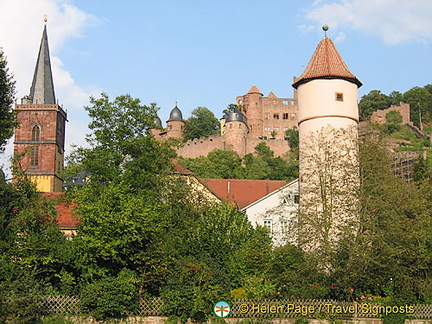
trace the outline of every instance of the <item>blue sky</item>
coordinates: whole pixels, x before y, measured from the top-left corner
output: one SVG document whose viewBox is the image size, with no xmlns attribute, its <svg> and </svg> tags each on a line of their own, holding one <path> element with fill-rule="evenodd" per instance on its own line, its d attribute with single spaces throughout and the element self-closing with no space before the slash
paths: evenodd
<svg viewBox="0 0 432 324">
<path fill-rule="evenodd" d="M 25 0 L 3 0 L 0 4 L 0 45 L 6 53 L 10 69 L 15 75 L 18 99 L 28 94 L 44 23 L 44 14 L 48 15 L 48 31 L 56 93 L 59 102 L 68 111 L 67 140 L 67 153 L 71 144 L 85 145 L 86 127 L 89 121 L 83 108 L 90 95 L 97 96 L 103 91 L 113 98 L 118 95 L 128 93 L 141 99 L 144 105 L 154 101 L 161 107 L 160 116 L 164 122 L 177 101 L 185 119 L 197 106 L 207 106 L 219 118 L 224 108 L 255 85 L 266 95 L 271 91 L 280 97 L 293 97 L 292 79 L 302 73 L 323 34 L 321 26 L 327 23 L 330 27 L 328 33 L 350 69 L 364 84 L 359 91 L 359 97 L 375 89 L 388 94 L 393 90 L 404 92 L 415 86 L 423 86 L 432 82 L 432 2 L 427 0 L 212 0 Z M 13 145 L 9 144 L 0 164 L 11 155 Z"/>
</svg>

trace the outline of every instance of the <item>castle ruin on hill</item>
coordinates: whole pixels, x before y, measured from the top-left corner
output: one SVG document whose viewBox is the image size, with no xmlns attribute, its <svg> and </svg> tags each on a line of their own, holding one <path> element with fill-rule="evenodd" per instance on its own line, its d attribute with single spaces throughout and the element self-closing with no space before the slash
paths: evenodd
<svg viewBox="0 0 432 324">
<path fill-rule="evenodd" d="M 284 133 L 291 128 L 297 127 L 297 101 L 294 94 L 294 98 L 278 98 L 272 91 L 266 98 L 254 84 L 246 94 L 235 98 L 239 109 L 231 108 L 221 120 L 221 130 L 220 134 L 204 138 L 200 138 L 187 141 L 178 150 L 178 154 L 183 157 L 190 158 L 205 156 L 215 149 L 232 150 L 236 152 L 242 157 L 249 153 L 253 153 L 255 148 L 259 143 L 264 142 L 269 146 L 276 156 L 282 156 L 290 150 L 289 144 Z M 182 138 L 183 134 L 184 121 L 180 110 L 176 105 L 170 113 L 166 128 L 162 128 L 162 124 L 159 118 L 156 122 L 158 127 L 151 130 L 157 140 L 163 141 L 170 137 L 177 138 Z"/>
</svg>

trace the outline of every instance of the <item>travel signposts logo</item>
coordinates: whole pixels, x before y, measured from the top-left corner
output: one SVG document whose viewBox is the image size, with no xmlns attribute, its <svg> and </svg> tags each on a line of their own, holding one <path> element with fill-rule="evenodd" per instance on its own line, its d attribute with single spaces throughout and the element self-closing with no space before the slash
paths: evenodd
<svg viewBox="0 0 432 324">
<path fill-rule="evenodd" d="M 224 318 L 228 316 L 231 310 L 231 308 L 229 304 L 227 302 L 223 301 L 220 301 L 215 304 L 213 309 L 216 316 L 220 318 Z"/>
</svg>

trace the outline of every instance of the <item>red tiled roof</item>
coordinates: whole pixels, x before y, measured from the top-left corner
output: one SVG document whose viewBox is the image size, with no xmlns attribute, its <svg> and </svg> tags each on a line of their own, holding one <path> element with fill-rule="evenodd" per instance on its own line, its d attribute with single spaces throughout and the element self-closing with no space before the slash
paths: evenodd
<svg viewBox="0 0 432 324">
<path fill-rule="evenodd" d="M 192 175 L 195 174 L 191 171 L 183 167 L 179 164 L 177 159 L 172 159 L 172 162 L 174 166 L 174 172 L 177 173 L 185 175 Z"/>
<path fill-rule="evenodd" d="M 341 78 L 354 83 L 359 87 L 363 84 L 350 72 L 331 39 L 324 37 L 318 45 L 312 57 L 302 75 L 293 83 L 293 87 L 296 88 L 301 84 L 315 79 L 326 78 Z"/>
<path fill-rule="evenodd" d="M 57 213 L 57 220 L 58 226 L 62 229 L 77 229 L 77 223 L 79 222 L 78 218 L 74 214 L 74 210 L 77 204 L 68 204 L 63 201 L 59 201 L 55 206 Z M 64 193 L 60 192 L 45 192 L 40 194 L 49 199 L 58 199 Z"/>
<path fill-rule="evenodd" d="M 241 209 L 247 206 L 277 189 L 288 183 L 284 181 L 266 180 L 251 180 L 229 179 L 200 179 L 220 198 L 229 202 L 234 202 L 240 210 Z"/>
<path fill-rule="evenodd" d="M 257 93 L 262 95 L 262 94 L 258 88 L 257 88 L 254 84 L 248 92 L 248 94 Z"/>
</svg>

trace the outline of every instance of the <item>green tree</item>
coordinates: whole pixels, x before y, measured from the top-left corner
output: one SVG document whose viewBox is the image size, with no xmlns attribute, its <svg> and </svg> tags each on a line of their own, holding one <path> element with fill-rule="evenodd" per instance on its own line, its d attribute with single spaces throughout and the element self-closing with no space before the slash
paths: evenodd
<svg viewBox="0 0 432 324">
<path fill-rule="evenodd" d="M 13 135 L 14 130 L 17 125 L 16 118 L 12 105 L 13 105 L 15 93 L 15 82 L 12 76 L 7 67 L 7 62 L 2 48 L 0 48 L 0 153 L 3 152 L 5 144 L 6 144 L 8 139 Z"/>
<path fill-rule="evenodd" d="M 0 295 L 0 317 L 21 322 L 32 322 L 40 318 L 42 310 L 36 306 L 40 300 L 40 296 L 49 293 L 65 293 L 64 286 L 64 278 L 74 272 L 71 268 L 72 258 L 70 251 L 71 242 L 67 241 L 59 229 L 56 222 L 56 212 L 53 206 L 53 201 L 49 201 L 36 192 L 36 187 L 18 166 L 15 162 L 19 160 L 18 156 L 14 161 L 14 184 L 7 183 L 4 178 L 0 178 Z M 2 303 L 6 299 L 12 300 L 7 304 Z"/>
<path fill-rule="evenodd" d="M 180 158 L 179 163 L 186 168 L 203 178 L 210 178 L 231 179 L 242 178 L 243 176 L 242 160 L 236 152 L 228 150 L 221 150 L 217 149 L 209 153 L 207 157 L 187 158 Z"/>
<path fill-rule="evenodd" d="M 391 111 L 387 113 L 385 117 L 386 119 L 386 129 L 387 133 L 392 133 L 398 130 L 400 130 L 401 126 L 399 125 L 401 124 L 403 119 L 402 116 L 399 111 Z"/>
<path fill-rule="evenodd" d="M 261 142 L 254 148 L 256 156 L 258 156 L 262 158 L 266 161 L 268 161 L 274 157 L 274 152 L 267 146 L 265 142 Z"/>
<path fill-rule="evenodd" d="M 261 180 L 268 179 L 269 176 L 271 172 L 271 168 L 270 167 L 263 157 L 259 156 L 255 157 L 251 156 L 250 163 L 249 161 L 246 165 L 245 170 L 246 179 L 250 179 Z"/>
<path fill-rule="evenodd" d="M 419 158 L 415 162 L 413 168 L 413 180 L 417 182 L 421 182 L 423 181 L 430 180 L 432 175 L 430 167 L 428 166 L 427 161 L 423 156 L 419 156 Z"/>
<path fill-rule="evenodd" d="M 419 125 L 420 121 L 420 117 L 424 121 L 429 120 L 432 115 L 432 94 L 425 88 L 415 87 L 404 93 L 404 101 L 410 105 L 410 119 L 415 123 L 413 124 Z"/>
<path fill-rule="evenodd" d="M 287 180 L 291 180 L 298 177 L 298 165 L 294 157 L 290 158 L 274 157 L 274 152 L 267 146 L 265 142 L 260 142 L 255 148 L 255 156 L 251 155 L 245 156 L 244 161 L 246 178 L 251 179 Z"/>
<path fill-rule="evenodd" d="M 303 181 L 301 186 L 299 212 L 298 220 L 293 232 L 297 237 L 300 247 L 309 252 L 308 256 L 328 272 L 332 271 L 341 240 L 353 238 L 358 222 L 358 189 L 359 185 L 358 176 L 357 139 L 353 129 L 335 129 L 329 125 L 319 131 L 311 133 L 306 137 L 305 142 L 301 149 L 300 156 L 304 164 L 301 175 Z"/>
<path fill-rule="evenodd" d="M 390 105 L 398 105 L 402 102 L 404 102 L 404 97 L 402 93 L 398 91 L 392 91 L 389 95 L 389 100 Z"/>
<path fill-rule="evenodd" d="M 180 157 L 178 161 L 180 165 L 191 171 L 200 177 L 205 178 L 220 178 L 220 173 L 216 165 L 211 162 L 208 157 L 201 156 L 196 158 L 186 158 Z"/>
<path fill-rule="evenodd" d="M 297 149 L 299 145 L 299 132 L 296 126 L 285 131 L 285 136 L 286 136 L 290 146 L 292 152 L 295 149 Z"/>
<path fill-rule="evenodd" d="M 234 109 L 237 110 L 242 111 L 242 107 L 241 105 L 233 104 L 229 104 L 226 109 L 223 110 L 223 115 L 227 115 L 229 112 L 229 111 Z"/>
<path fill-rule="evenodd" d="M 214 150 L 207 155 L 211 163 L 216 166 L 219 173 L 219 178 L 228 179 L 232 179 L 237 178 L 240 173 L 241 175 L 242 169 L 241 165 L 242 161 L 239 155 L 235 151 L 225 150 Z"/>
<path fill-rule="evenodd" d="M 183 136 L 185 141 L 196 138 L 207 137 L 214 135 L 219 133 L 220 127 L 218 119 L 214 115 L 208 108 L 204 107 L 198 107 L 192 111 L 192 116 L 187 119 L 184 126 L 183 132 Z"/>
<path fill-rule="evenodd" d="M 161 184 L 160 177 L 155 177 L 154 174 L 165 174 L 173 168 L 170 159 L 174 157 L 175 153 L 172 149 L 169 142 L 159 143 L 153 137 L 148 135 L 148 130 L 153 127 L 154 119 L 157 109 L 154 103 L 149 106 L 141 105 L 139 99 L 135 99 L 128 95 L 121 95 L 111 101 L 106 93 L 102 93 L 100 98 L 91 97 L 90 101 L 92 105 L 85 108 L 92 120 L 88 127 L 93 131 L 86 138 L 91 148 L 77 147 L 68 158 L 69 170 L 66 175 L 73 176 L 83 170 L 90 175 L 92 184 L 107 184 L 114 181 L 124 181 L 136 189 L 148 190 L 148 192 L 155 192 L 156 186 Z"/>
<path fill-rule="evenodd" d="M 80 304 L 83 309 L 88 311 L 98 320 L 103 320 L 109 318 L 116 318 L 125 317 L 132 311 L 136 311 L 139 305 L 138 294 L 135 285 L 137 280 L 134 272 L 126 269 L 122 269 L 117 276 L 107 276 L 100 280 L 95 281 L 86 285 L 82 290 Z"/>
<path fill-rule="evenodd" d="M 78 235 L 73 239 L 77 255 L 76 267 L 81 281 L 79 285 L 101 281 L 104 282 L 116 277 L 124 269 L 134 271 L 137 276 L 136 288 L 144 292 L 155 294 L 165 279 L 164 275 L 166 264 L 160 249 L 162 234 L 166 228 L 165 214 L 162 210 L 179 183 L 169 180 L 173 168 L 171 160 L 176 155 L 169 143 L 158 143 L 147 131 L 152 127 L 154 115 L 156 110 L 155 105 L 147 106 L 141 105 L 138 99 L 133 99 L 128 95 L 120 96 L 111 101 L 105 93 L 100 99 L 91 98 L 92 106 L 85 107 L 92 119 L 89 127 L 93 132 L 87 138 L 91 148 L 76 148 L 69 160 L 69 174 L 73 175 L 82 170 L 86 171 L 90 179 L 83 188 L 72 188 L 69 192 L 72 200 L 78 204 L 76 209 L 81 221 Z"/>
<path fill-rule="evenodd" d="M 387 109 L 390 105 L 390 101 L 388 96 L 382 93 L 378 90 L 372 90 L 367 95 L 363 95 L 359 103 L 359 115 L 362 120 L 364 120 L 370 117 L 374 111 Z"/>
<path fill-rule="evenodd" d="M 308 254 L 295 245 L 288 244 L 274 249 L 271 265 L 270 277 L 272 281 L 276 283 L 278 294 L 280 298 L 291 298 L 293 297 L 307 299 L 321 299 L 326 297 L 328 293 L 328 279 L 324 272 L 318 266 L 312 262 L 308 261 Z"/>
<path fill-rule="evenodd" d="M 358 222 L 355 233 L 341 238 L 334 252 L 332 266 L 328 274 L 328 280 L 334 287 L 329 293 L 328 297 L 343 299 L 352 298 L 353 294 L 348 288 L 354 289 L 355 293 L 360 295 L 371 294 L 395 299 L 403 296 L 415 300 L 426 300 L 427 292 L 431 291 L 430 281 L 431 267 L 430 249 L 432 237 L 430 233 L 430 203 L 428 202 L 430 189 L 421 186 L 409 185 L 401 178 L 394 176 L 391 169 L 392 158 L 381 142 L 381 135 L 375 133 L 363 139 L 360 144 L 360 189 L 358 195 L 360 205 Z"/>
<path fill-rule="evenodd" d="M 386 117 L 386 123 L 391 124 L 398 124 L 402 123 L 403 118 L 399 111 L 391 111 L 387 113 L 385 117 Z"/>
</svg>

